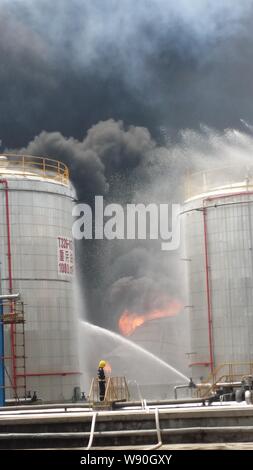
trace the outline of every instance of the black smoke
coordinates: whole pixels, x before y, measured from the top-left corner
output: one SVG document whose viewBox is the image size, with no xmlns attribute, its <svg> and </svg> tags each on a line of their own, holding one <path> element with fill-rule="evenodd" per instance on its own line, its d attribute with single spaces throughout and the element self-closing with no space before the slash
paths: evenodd
<svg viewBox="0 0 253 470">
<path fill-rule="evenodd" d="M 215 161 L 219 160 L 220 149 L 229 153 L 242 138 L 230 133 L 222 135 L 225 128 L 243 128 L 241 118 L 253 123 L 253 109 L 252 105 L 253 41 L 252 33 L 253 1 L 246 0 L 241 4 L 232 0 L 215 1 L 161 0 L 91 0 L 84 2 L 80 0 L 0 0 L 0 137 L 3 149 L 12 149 L 38 155 L 46 155 L 62 160 L 68 164 L 80 201 L 92 203 L 95 195 L 104 195 L 107 202 L 178 202 L 183 172 L 194 165 L 203 163 L 201 155 L 209 153 Z M 135 307 L 141 310 L 152 308 L 154 302 L 153 293 L 179 295 L 179 275 L 175 268 L 175 254 L 165 257 L 157 243 L 87 241 L 78 247 L 78 256 L 90 317 L 93 321 L 116 327 L 116 319 L 122 308 Z M 247 137 L 243 135 L 243 144 L 248 148 Z"/>
<path fill-rule="evenodd" d="M 160 125 L 170 129 L 172 135 L 179 129 L 187 127 L 197 128 L 200 122 L 219 129 L 238 126 L 240 117 L 252 122 L 253 116 L 251 103 L 252 87 L 252 60 L 253 40 L 251 32 L 252 18 L 252 1 L 237 2 L 233 0 L 214 1 L 206 0 L 191 2 L 187 0 L 142 0 L 138 2 L 131 0 L 89 0 L 85 2 L 81 0 L 0 0 L 0 128 L 3 145 L 9 147 L 23 146 L 43 130 L 50 132 L 58 131 L 65 135 L 80 139 L 84 132 L 99 121 L 108 119 L 123 120 L 126 124 L 144 126 L 157 136 Z"/>
<path fill-rule="evenodd" d="M 124 204 L 135 202 L 149 203 L 151 197 L 153 202 L 169 202 L 172 198 L 172 191 L 176 199 L 175 183 L 172 184 L 171 175 L 177 172 L 181 179 L 184 157 L 181 165 L 173 166 L 173 159 L 166 148 L 157 144 L 145 127 L 125 126 L 123 122 L 110 119 L 95 125 L 87 132 L 82 140 L 67 138 L 58 132 L 50 133 L 43 131 L 29 143 L 27 147 L 14 150 L 24 154 L 53 156 L 65 162 L 70 169 L 71 178 L 77 191 L 78 201 L 88 203 L 93 207 L 95 195 L 103 195 L 105 203 L 114 202 Z M 88 311 L 93 321 L 117 327 L 117 318 L 123 308 L 136 308 L 140 311 L 157 307 L 157 297 L 163 297 L 163 292 L 171 292 L 176 289 L 175 274 L 173 282 L 167 272 L 167 261 L 162 255 L 159 243 L 118 240 L 110 241 L 87 240 L 83 242 L 77 242 L 77 261 L 84 283 Z M 121 301 L 118 299 L 119 288 Z M 159 190 L 155 187 L 159 182 Z"/>
</svg>

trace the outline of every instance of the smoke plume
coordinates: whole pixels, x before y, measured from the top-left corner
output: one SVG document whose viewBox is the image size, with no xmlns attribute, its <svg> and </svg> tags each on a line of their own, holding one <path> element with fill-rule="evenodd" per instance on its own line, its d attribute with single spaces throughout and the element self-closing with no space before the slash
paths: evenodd
<svg viewBox="0 0 253 470">
<path fill-rule="evenodd" d="M 142 127 L 124 126 L 123 122 L 110 119 L 93 126 L 85 135 L 81 141 L 73 138 L 66 138 L 58 132 L 51 133 L 43 132 L 20 151 L 27 154 L 55 156 L 70 166 L 72 178 L 77 190 L 79 200 L 92 203 L 95 195 L 104 195 L 106 202 L 126 203 L 181 203 L 184 198 L 184 183 L 187 170 L 192 172 L 203 169 L 221 168 L 221 178 L 225 167 L 229 167 L 231 172 L 237 172 L 239 164 L 247 166 L 251 164 L 253 139 L 250 134 L 230 129 L 220 132 L 202 125 L 199 131 L 186 129 L 178 133 L 177 143 L 166 146 L 158 145 L 151 136 L 148 130 Z M 89 320 L 113 328 L 118 329 L 118 318 L 123 311 L 133 311 L 140 314 L 161 309 L 175 299 L 184 300 L 184 287 L 182 279 L 183 267 L 179 250 L 169 253 L 162 252 L 160 241 L 148 240 L 112 240 L 89 240 L 78 243 L 78 256 L 83 284 L 87 299 Z"/>
<path fill-rule="evenodd" d="M 47 156 L 64 161 L 70 168 L 71 176 L 80 201 L 93 203 L 94 195 L 103 195 L 107 202 L 127 203 L 178 202 L 183 200 L 182 188 L 185 172 L 234 164 L 242 160 L 250 165 L 252 144 L 251 127 L 244 124 L 253 122 L 252 95 L 253 51 L 252 23 L 253 1 L 245 0 L 241 3 L 230 0 L 179 0 L 175 1 L 159 0 L 92 0 L 84 2 L 80 0 L 0 0 L 0 85 L 1 95 L 0 134 L 2 150 L 15 149 L 24 153 Z M 182 273 L 177 270 L 179 253 L 164 254 L 160 249 L 160 243 L 153 241 L 90 241 L 78 244 L 78 259 L 87 300 L 89 320 L 117 329 L 118 315 L 125 310 L 133 310 L 141 313 L 161 308 L 156 299 L 182 297 L 181 288 Z"/>
<path fill-rule="evenodd" d="M 25 145 L 43 130 L 50 132 L 57 131 L 80 140 L 84 132 L 99 121 L 108 119 L 123 120 L 128 125 L 144 126 L 158 136 L 160 125 L 169 128 L 172 136 L 179 129 L 187 127 L 197 128 L 200 122 L 216 128 L 237 127 L 241 117 L 252 123 L 253 117 L 250 97 L 252 93 L 252 0 L 245 0 L 240 3 L 233 0 L 179 0 L 175 1 L 159 0 L 89 0 L 85 2 L 81 0 L 0 0 L 0 53 L 1 65 L 0 76 L 1 106 L 0 121 L 1 137 L 4 147 L 20 147 Z"/>
</svg>

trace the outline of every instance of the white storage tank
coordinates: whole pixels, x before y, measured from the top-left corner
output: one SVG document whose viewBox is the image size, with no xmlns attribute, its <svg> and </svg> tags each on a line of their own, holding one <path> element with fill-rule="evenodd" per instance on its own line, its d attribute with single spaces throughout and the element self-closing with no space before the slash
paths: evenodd
<svg viewBox="0 0 253 470">
<path fill-rule="evenodd" d="M 77 315 L 75 310 L 73 290 L 74 270 L 74 252 L 71 232 L 72 226 L 72 206 L 75 194 L 69 180 L 67 167 L 63 163 L 45 158 L 17 155 L 2 155 L 0 159 L 0 240 L 1 288 L 3 294 L 19 292 L 24 306 L 24 346 L 22 350 L 22 330 L 16 325 L 5 325 L 5 341 L 6 397 L 22 396 L 25 382 L 27 391 L 36 392 L 37 397 L 47 401 L 71 400 L 75 387 L 80 387 L 80 375 L 78 354 Z M 27 358 L 24 365 L 23 354 Z"/>
<path fill-rule="evenodd" d="M 245 373 L 252 373 L 253 367 L 253 216 L 253 180 L 249 170 L 241 167 L 240 169 L 227 169 L 195 174 L 189 178 L 188 198 L 185 202 L 182 215 L 186 242 L 189 289 L 189 300 L 191 339 L 190 363 L 194 379 L 198 381 L 206 378 L 211 371 L 217 378 L 229 373 L 234 380 Z"/>
</svg>

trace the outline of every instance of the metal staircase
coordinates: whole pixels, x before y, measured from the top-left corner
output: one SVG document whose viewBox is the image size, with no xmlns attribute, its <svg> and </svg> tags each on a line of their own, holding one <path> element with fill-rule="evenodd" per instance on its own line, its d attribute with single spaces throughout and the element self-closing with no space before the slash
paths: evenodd
<svg viewBox="0 0 253 470">
<path fill-rule="evenodd" d="M 241 384 L 241 382 L 245 376 L 253 376 L 253 362 L 231 362 L 229 363 L 224 363 L 220 364 L 210 373 L 205 381 L 200 384 L 197 384 L 197 396 L 201 398 L 206 398 L 213 395 L 216 391 L 221 385 L 226 386 L 230 385 L 235 387 Z"/>
<path fill-rule="evenodd" d="M 3 335 L 9 341 L 5 341 L 4 350 L 4 355 L 0 357 L 1 364 L 5 377 L 3 388 L 5 393 L 6 398 L 13 398 L 17 403 L 20 398 L 26 396 L 26 364 L 25 341 L 25 335 L 24 304 L 18 299 L 16 300 L 10 300 L 2 301 L 0 316 L 0 325 L 3 330 Z"/>
</svg>

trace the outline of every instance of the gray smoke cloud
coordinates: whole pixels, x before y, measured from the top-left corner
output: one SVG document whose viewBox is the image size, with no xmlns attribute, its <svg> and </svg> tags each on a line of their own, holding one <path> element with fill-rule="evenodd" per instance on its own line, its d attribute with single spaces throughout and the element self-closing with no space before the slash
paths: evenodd
<svg viewBox="0 0 253 470">
<path fill-rule="evenodd" d="M 18 152 L 41 156 L 53 156 L 63 161 L 69 166 L 71 173 L 73 182 L 77 189 L 79 199 L 86 201 L 93 200 L 95 195 L 106 195 L 110 187 L 110 179 L 113 174 L 128 175 L 136 171 L 142 166 L 143 162 L 151 158 L 154 152 L 161 152 L 162 150 L 151 137 L 150 133 L 147 128 L 134 126 L 124 127 L 123 121 L 110 120 L 98 123 L 89 129 L 82 141 L 72 138 L 66 138 L 61 133 L 57 132 L 50 133 L 43 131 L 30 142 L 27 147 L 19 149 Z"/>
<path fill-rule="evenodd" d="M 149 202 L 150 194 L 150 184 L 156 184 L 163 174 L 167 173 L 169 179 L 169 171 L 172 161 L 169 157 L 167 149 L 157 144 L 152 138 L 147 128 L 132 126 L 125 126 L 123 122 L 110 119 L 104 122 L 99 122 L 90 129 L 81 141 L 73 138 L 67 138 L 58 132 L 49 133 L 44 131 L 37 136 L 25 148 L 10 150 L 24 154 L 52 156 L 61 160 L 69 166 L 72 180 L 77 190 L 78 200 L 93 203 L 95 195 L 104 195 L 107 202 L 112 201 L 123 204 L 140 200 Z M 89 318 L 96 322 L 108 325 L 117 329 L 117 321 L 122 309 L 126 308 L 144 312 L 164 302 L 163 298 L 166 292 L 172 291 L 172 286 L 177 284 L 168 277 L 167 266 L 159 253 L 160 248 L 149 243 L 118 241 L 113 242 L 101 241 L 87 241 L 77 246 L 79 266 L 88 298 L 87 299 Z M 169 194 L 167 188 L 163 196 Z M 144 195 L 144 187 L 148 193 Z M 156 195 L 154 201 L 160 198 Z M 166 298 L 171 298 L 169 292 Z"/>
<path fill-rule="evenodd" d="M 253 123 L 253 112 L 250 97 L 252 93 L 252 51 L 253 47 L 252 26 L 253 1 L 236 2 L 232 0 L 179 0 L 175 1 L 159 0 L 92 0 L 84 2 L 80 0 L 0 0 L 0 88 L 1 92 L 0 135 L 3 149 L 18 148 L 20 152 L 57 158 L 68 164 L 80 201 L 92 202 L 95 195 L 103 194 L 108 202 L 179 202 L 182 198 L 182 185 L 185 171 L 234 163 L 242 157 L 246 163 L 251 159 L 252 138 L 243 131 L 251 132 L 242 121 Z M 78 247 L 80 266 L 87 298 L 88 312 L 92 321 L 116 328 L 118 316 L 124 307 L 142 311 L 154 308 L 157 297 L 181 295 L 181 273 L 177 271 L 178 252 L 165 256 L 155 242 L 112 242 L 88 241 Z M 227 128 L 239 129 L 222 132 Z"/>
<path fill-rule="evenodd" d="M 224 166 L 230 169 L 225 171 L 225 175 L 237 173 L 239 167 L 251 165 L 253 139 L 250 134 L 230 129 L 222 132 L 203 126 L 197 131 L 186 129 L 179 132 L 177 143 L 164 146 L 157 144 L 147 129 L 141 127 L 125 126 L 123 122 L 110 119 L 93 126 L 85 135 L 81 141 L 73 138 L 66 138 L 62 134 L 43 132 L 29 143 L 27 147 L 17 151 L 27 154 L 52 156 L 65 162 L 71 168 L 71 175 L 80 200 L 93 203 L 94 196 L 104 194 L 106 202 L 127 203 L 181 203 L 184 199 L 184 187 L 186 172 L 220 168 L 220 178 L 224 178 Z M 142 313 L 165 307 L 171 299 L 180 299 L 184 304 L 183 264 L 180 260 L 180 251 L 165 253 L 161 251 L 160 241 L 147 240 L 143 241 L 133 240 L 96 241 L 89 240 L 77 243 L 78 258 L 88 309 L 89 320 L 118 330 L 118 318 L 124 310 Z"/>
<path fill-rule="evenodd" d="M 233 0 L 199 0 L 191 1 L 142 0 L 138 2 L 131 0 L 87 0 L 54 0 L 0 0 L 0 58 L 1 62 L 0 79 L 1 98 L 0 131 L 4 147 L 23 146 L 43 129 L 49 132 L 58 131 L 65 135 L 81 139 L 83 133 L 100 120 L 112 118 L 134 125 L 147 127 L 154 133 L 161 124 L 175 131 L 185 127 L 197 128 L 201 121 L 216 128 L 237 127 L 240 116 L 252 122 L 253 116 L 250 102 L 252 67 L 251 53 L 253 40 L 251 32 L 252 16 L 252 0 L 246 0 L 240 3 Z"/>
</svg>

